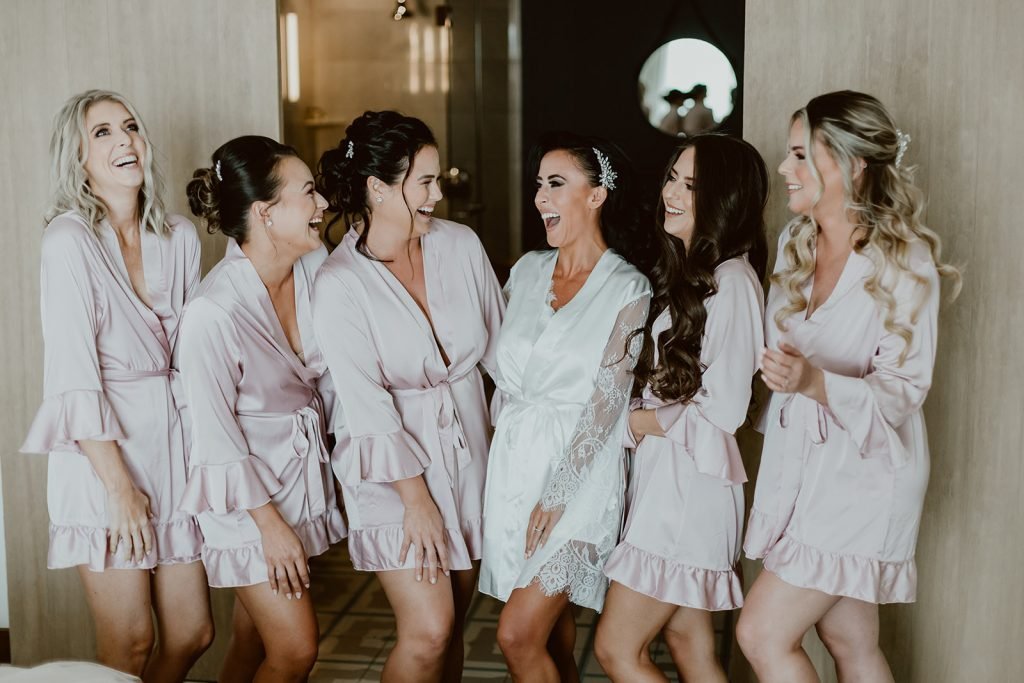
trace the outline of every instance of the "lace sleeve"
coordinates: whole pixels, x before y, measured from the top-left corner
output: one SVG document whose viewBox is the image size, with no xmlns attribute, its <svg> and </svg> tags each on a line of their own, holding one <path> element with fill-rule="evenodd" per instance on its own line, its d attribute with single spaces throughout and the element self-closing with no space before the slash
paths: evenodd
<svg viewBox="0 0 1024 683">
<path fill-rule="evenodd" d="M 567 452 L 549 481 L 541 500 L 541 508 L 546 511 L 563 507 L 574 498 L 584 483 L 591 463 L 605 448 L 621 418 L 629 400 L 634 368 L 642 346 L 642 335 L 631 336 L 634 331 L 643 327 L 648 314 L 649 297 L 642 297 L 631 302 L 621 309 L 603 355 L 602 364 L 597 374 L 595 389 L 577 424 Z"/>
</svg>

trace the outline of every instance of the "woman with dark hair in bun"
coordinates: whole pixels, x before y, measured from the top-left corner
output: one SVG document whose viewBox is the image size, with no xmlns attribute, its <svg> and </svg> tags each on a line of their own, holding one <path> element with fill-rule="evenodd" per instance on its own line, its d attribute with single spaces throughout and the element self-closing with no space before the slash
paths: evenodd
<svg viewBox="0 0 1024 683">
<path fill-rule="evenodd" d="M 211 586 L 236 588 L 235 632 L 219 681 L 304 681 L 316 661 L 319 632 L 313 605 L 307 594 L 310 583 L 308 560 L 344 537 L 344 525 L 335 498 L 324 434 L 335 402 L 324 359 L 313 332 L 311 294 L 314 275 L 326 256 L 318 230 L 328 203 L 316 191 L 312 174 L 292 148 L 261 136 L 244 136 L 227 142 L 213 153 L 213 167 L 197 169 L 186 190 L 193 212 L 206 221 L 208 229 L 228 236 L 226 257 L 206 276 L 185 315 L 178 354 L 193 428 L 189 479 L 181 507 L 197 515 L 205 539 L 202 555 Z"/>
<path fill-rule="evenodd" d="M 635 366 L 651 296 L 650 283 L 636 266 L 645 263 L 649 232 L 638 219 L 627 158 L 607 141 L 563 133 L 544 135 L 531 154 L 537 185 L 535 204 L 545 225 L 550 250 L 527 253 L 515 264 L 506 287 L 509 307 L 498 345 L 496 382 L 506 401 L 498 418 L 488 470 L 481 591 L 507 602 L 498 624 L 498 640 L 515 681 L 579 680 L 573 656 L 575 625 L 570 603 L 600 611 L 607 585 L 602 569 L 618 539 L 625 488 L 623 434 Z"/>
<path fill-rule="evenodd" d="M 462 625 L 473 595 L 482 538 L 482 498 L 490 431 L 480 364 L 493 375 L 495 345 L 505 306 L 500 287 L 479 239 L 470 228 L 431 216 L 441 196 L 439 155 L 434 137 L 423 121 L 391 111 L 365 113 L 351 123 L 338 147 L 325 153 L 320 162 L 320 188 L 350 229 L 319 272 L 315 288 L 313 320 L 337 390 L 345 422 L 336 431 L 337 445 L 332 461 L 343 492 L 350 528 L 349 551 L 356 570 L 376 572 L 396 616 L 398 639 L 383 668 L 383 681 L 459 681 L 462 669 Z"/>
<path fill-rule="evenodd" d="M 674 662 L 684 680 L 725 683 L 727 677 L 716 659 L 712 612 L 742 607 L 742 585 L 734 567 L 739 559 L 743 522 L 745 473 L 734 433 L 746 418 L 763 341 L 763 281 L 767 256 L 763 212 L 768 193 L 768 172 L 755 148 L 738 138 L 707 133 L 690 138 L 675 153 L 665 175 L 655 222 L 659 229 L 659 258 L 652 277 L 655 292 L 643 351 L 635 373 L 643 391 L 630 413 L 627 443 L 634 450 L 628 492 L 628 507 L 623 535 L 604 570 L 611 582 L 594 649 L 603 668 L 614 681 L 666 681 L 666 677 L 648 656 L 650 643 L 662 631 Z"/>
</svg>

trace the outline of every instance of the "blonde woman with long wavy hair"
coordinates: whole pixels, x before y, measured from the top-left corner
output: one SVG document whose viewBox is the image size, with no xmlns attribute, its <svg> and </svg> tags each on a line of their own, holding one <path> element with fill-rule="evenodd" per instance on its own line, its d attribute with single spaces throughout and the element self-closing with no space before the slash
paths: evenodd
<svg viewBox="0 0 1024 683">
<path fill-rule="evenodd" d="M 120 94 L 92 89 L 70 98 L 58 114 L 51 142 L 53 195 L 41 248 L 41 309 L 44 344 L 44 398 L 21 451 L 49 454 L 47 503 L 50 517 L 49 568 L 77 567 L 95 624 L 99 662 L 144 678 L 147 683 L 181 680 L 213 639 L 206 575 L 199 560 L 202 538 L 194 517 L 177 509 L 185 485 L 186 441 L 173 356 L 182 309 L 198 284 L 200 248 L 195 228 L 186 218 L 166 213 L 161 200 L 161 184 L 148 137 L 136 109 Z M 159 635 L 154 634 L 153 611 Z"/>
<path fill-rule="evenodd" d="M 835 661 L 840 681 L 893 681 L 892 674 L 878 644 L 878 604 L 914 602 L 916 589 L 915 547 L 930 467 L 922 406 L 931 384 L 936 345 L 941 276 L 959 286 L 959 272 L 941 262 L 939 237 L 921 223 L 923 198 L 905 158 L 909 141 L 877 98 L 843 90 L 816 97 L 792 116 L 786 158 L 779 167 L 795 218 L 782 232 L 768 299 L 762 378 L 773 394 L 763 419 L 765 442 L 745 544 L 747 556 L 764 559 L 764 570 L 752 586 L 737 628 L 738 641 L 761 681 L 794 683 L 818 680 L 800 640 L 813 625 Z"/>
</svg>

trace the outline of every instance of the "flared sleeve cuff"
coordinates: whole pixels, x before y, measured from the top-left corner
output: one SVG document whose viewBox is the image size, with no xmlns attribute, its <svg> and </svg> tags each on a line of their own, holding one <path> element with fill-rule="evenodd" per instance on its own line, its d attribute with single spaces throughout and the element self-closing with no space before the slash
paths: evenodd
<svg viewBox="0 0 1024 683">
<path fill-rule="evenodd" d="M 406 479 L 420 475 L 430 463 L 430 458 L 410 435 L 402 430 L 393 433 L 358 436 L 338 435 L 338 442 L 331 462 L 338 480 L 344 485 L 355 486 L 362 482 L 385 483 Z"/>
<path fill-rule="evenodd" d="M 862 378 L 848 377 L 823 370 L 828 407 L 836 421 L 850 436 L 859 449 L 862 458 L 888 458 L 893 468 L 901 468 L 909 461 L 909 454 L 899 435 L 882 413 L 869 383 Z"/>
<path fill-rule="evenodd" d="M 678 402 L 655 408 L 655 416 L 664 433 L 666 438 L 681 446 L 692 459 L 698 472 L 726 481 L 730 485 L 738 485 L 746 482 L 747 478 L 739 449 L 734 435 L 723 430 L 708 420 L 701 412 L 699 404 Z"/>
<path fill-rule="evenodd" d="M 26 438 L 20 449 L 23 453 L 48 453 L 52 451 L 65 451 L 81 453 L 77 442 L 81 440 L 114 441 L 126 438 L 112 407 L 101 390 L 73 390 L 49 397 L 44 400 L 33 420 Z"/>
<path fill-rule="evenodd" d="M 625 429 L 623 431 L 623 447 L 629 449 L 637 449 L 639 442 L 632 431 L 628 417 L 630 412 L 643 408 L 643 402 L 641 398 L 637 397 L 631 398 L 627 412 L 627 417 Z"/>
<path fill-rule="evenodd" d="M 266 464 L 257 458 L 250 456 L 244 459 L 222 464 L 205 464 L 196 466 L 191 469 L 179 509 L 195 515 L 207 511 L 217 514 L 224 514 L 231 511 L 255 509 L 269 503 L 272 496 L 282 489 L 283 485 Z"/>
</svg>

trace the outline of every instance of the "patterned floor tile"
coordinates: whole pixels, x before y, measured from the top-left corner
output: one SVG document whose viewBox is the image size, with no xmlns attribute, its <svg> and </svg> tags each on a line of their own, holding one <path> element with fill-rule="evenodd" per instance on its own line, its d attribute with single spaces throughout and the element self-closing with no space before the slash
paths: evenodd
<svg viewBox="0 0 1024 683">
<path fill-rule="evenodd" d="M 309 679 L 310 683 L 358 683 L 364 680 L 368 668 L 368 664 L 355 664 L 335 662 L 318 661 Z"/>
<path fill-rule="evenodd" d="M 364 616 L 348 614 L 342 617 L 321 640 L 318 661 L 331 661 L 349 663 L 364 663 L 368 665 L 376 661 L 379 655 L 395 632 L 393 617 L 387 616 Z"/>
</svg>

